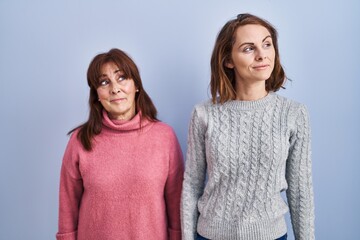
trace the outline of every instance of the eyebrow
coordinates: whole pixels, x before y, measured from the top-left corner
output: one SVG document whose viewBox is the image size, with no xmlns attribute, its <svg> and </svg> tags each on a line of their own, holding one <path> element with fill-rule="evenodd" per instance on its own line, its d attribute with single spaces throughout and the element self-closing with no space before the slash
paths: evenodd
<svg viewBox="0 0 360 240">
<path fill-rule="evenodd" d="M 243 46 L 244 45 L 256 45 L 254 43 L 250 42 L 244 42 L 246 43 L 242 43 L 239 47 L 239 48 Z M 271 38 L 271 35 L 267 35 L 262 41 L 263 43 L 267 38 Z"/>
<path fill-rule="evenodd" d="M 114 75 L 115 74 L 119 72 L 122 72 L 122 70 L 118 69 L 114 71 Z M 108 76 L 106 75 L 108 74 L 101 74 L 99 78 L 104 77 Z"/>
</svg>

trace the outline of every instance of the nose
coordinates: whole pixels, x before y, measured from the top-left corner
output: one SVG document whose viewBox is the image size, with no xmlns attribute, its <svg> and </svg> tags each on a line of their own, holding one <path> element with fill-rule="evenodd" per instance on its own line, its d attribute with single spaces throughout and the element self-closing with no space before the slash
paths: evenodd
<svg viewBox="0 0 360 240">
<path fill-rule="evenodd" d="M 115 84 L 113 84 L 111 89 L 111 93 L 114 94 L 116 94 L 120 92 L 121 91 L 120 87 Z"/>
<path fill-rule="evenodd" d="M 266 59 L 266 54 L 264 50 L 260 50 L 260 48 L 257 52 L 256 58 L 254 58 L 258 61 L 261 61 L 265 59 Z"/>
</svg>

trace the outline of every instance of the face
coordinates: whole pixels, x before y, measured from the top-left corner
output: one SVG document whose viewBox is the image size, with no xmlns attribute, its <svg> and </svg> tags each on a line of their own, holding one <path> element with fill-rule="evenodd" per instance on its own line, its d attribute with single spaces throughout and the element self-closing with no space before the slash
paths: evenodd
<svg viewBox="0 0 360 240">
<path fill-rule="evenodd" d="M 103 65 L 101 69 L 101 75 L 99 79 L 99 86 L 97 89 L 98 98 L 102 105 L 108 113 L 111 119 L 124 120 L 130 120 L 135 114 L 135 95 L 137 91 L 135 84 L 133 79 L 128 78 L 126 79 L 123 72 L 112 62 L 110 62 Z"/>
<path fill-rule="evenodd" d="M 274 67 L 275 55 L 275 51 L 270 33 L 266 28 L 260 25 L 250 24 L 238 27 L 235 33 L 236 39 L 232 49 L 230 61 L 226 65 L 226 67 L 234 69 L 236 82 L 243 81 L 241 82 L 250 84 L 256 82 L 262 81 L 265 87 L 265 82 L 270 76 Z"/>
</svg>

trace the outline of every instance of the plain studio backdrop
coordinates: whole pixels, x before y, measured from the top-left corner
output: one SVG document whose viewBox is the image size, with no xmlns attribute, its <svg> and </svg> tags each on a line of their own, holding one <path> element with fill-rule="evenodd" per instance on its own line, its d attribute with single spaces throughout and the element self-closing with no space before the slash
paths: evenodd
<svg viewBox="0 0 360 240">
<path fill-rule="evenodd" d="M 291 80 L 279 94 L 307 104 L 310 113 L 312 130 L 313 169 L 316 213 L 316 235 L 319 240 L 359 239 L 360 217 L 360 96 L 359 91 L 360 59 L 360 2 L 356 0 L 331 1 L 239 0 L 202 0 L 196 1 L 184 0 L 124 1 L 120 0 L 80 1 L 68 0 L 58 1 L 36 0 L 30 1 L 0 0 L 0 135 L 0 240 L 53 240 L 57 231 L 59 175 L 62 158 L 68 139 L 66 132 L 88 119 L 88 87 L 86 81 L 87 66 L 95 55 L 115 47 L 126 51 L 139 67 L 144 86 L 158 108 L 159 118 L 174 127 L 185 154 L 188 124 L 193 105 L 209 99 L 210 57 L 216 36 L 222 26 L 239 13 L 249 12 L 269 20 L 278 29 L 281 60 L 288 76 Z M 293 239 L 292 230 L 289 239 Z"/>
</svg>

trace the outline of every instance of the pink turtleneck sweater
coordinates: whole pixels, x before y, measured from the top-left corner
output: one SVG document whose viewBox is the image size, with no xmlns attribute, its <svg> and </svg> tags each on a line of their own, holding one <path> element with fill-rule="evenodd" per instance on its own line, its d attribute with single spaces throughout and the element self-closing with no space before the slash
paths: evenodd
<svg viewBox="0 0 360 240">
<path fill-rule="evenodd" d="M 180 199 L 184 169 L 182 153 L 176 136 L 171 127 L 161 122 L 151 122 L 144 119 L 140 130 L 140 114 L 137 114 L 131 121 L 114 121 L 109 119 L 106 112 L 103 116 L 103 130 L 93 139 L 93 148 L 91 152 L 85 151 L 77 137 L 77 131 L 71 136 L 64 155 L 61 171 L 60 186 L 59 229 L 56 236 L 57 240 L 130 240 L 134 239 L 165 240 L 181 240 L 180 217 Z"/>
</svg>

